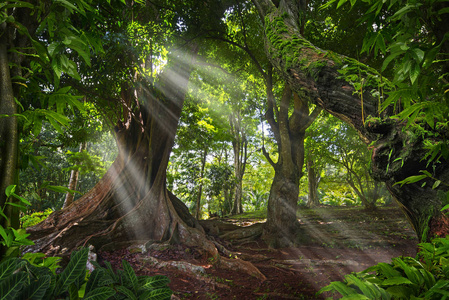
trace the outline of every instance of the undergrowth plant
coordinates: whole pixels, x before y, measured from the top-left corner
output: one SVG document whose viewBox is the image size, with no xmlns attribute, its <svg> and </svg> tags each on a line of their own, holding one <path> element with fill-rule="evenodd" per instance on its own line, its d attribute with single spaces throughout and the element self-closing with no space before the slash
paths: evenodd
<svg viewBox="0 0 449 300">
<path fill-rule="evenodd" d="M 35 212 L 31 214 L 27 214 L 23 215 L 20 219 L 22 229 L 23 228 L 27 228 L 35 225 L 45 220 L 53 211 L 53 210 L 49 208 L 44 211 Z"/>
<path fill-rule="evenodd" d="M 137 276 L 128 262 L 122 261 L 123 270 L 114 271 L 108 262 L 106 269 L 95 263 L 96 268 L 90 275 L 86 268 L 89 248 L 83 248 L 78 251 L 73 251 L 69 264 L 60 274 L 56 274 L 57 258 L 48 260 L 44 259 L 41 254 L 36 255 L 31 254 L 24 258 L 10 258 L 0 264 L 0 300 L 12 299 L 31 299 L 35 300 L 44 299 L 48 300 L 57 299 L 83 300 L 122 299 L 163 300 L 171 298 L 172 292 L 167 286 L 169 279 L 164 276 Z"/>
<path fill-rule="evenodd" d="M 12 227 L 8 227 L 4 228 L 1 224 L 0 227 L 0 244 L 8 248 L 4 256 L 0 258 L 3 259 L 14 256 L 18 256 L 20 253 L 20 247 L 28 245 L 33 245 L 33 242 L 27 238 L 30 235 L 26 233 L 25 229 L 20 228 L 16 229 Z M 7 220 L 7 223 L 11 222 L 8 217 L 4 212 L 7 205 L 16 207 L 25 213 L 27 206 L 32 205 L 27 200 L 20 196 L 15 193 L 16 185 L 11 185 L 6 188 L 5 192 L 7 199 L 3 207 L 0 207 L 0 215 Z M 10 200 L 12 198 L 19 200 L 19 203 L 16 203 Z"/>
<path fill-rule="evenodd" d="M 435 238 L 429 243 L 419 243 L 420 250 L 416 258 L 408 257 L 397 257 L 392 259 L 392 264 L 380 263 L 361 272 L 346 275 L 343 282 L 336 281 L 321 289 L 318 293 L 329 292 L 337 292 L 343 296 L 341 299 L 410 299 L 442 300 L 449 299 L 449 238 Z"/>
</svg>

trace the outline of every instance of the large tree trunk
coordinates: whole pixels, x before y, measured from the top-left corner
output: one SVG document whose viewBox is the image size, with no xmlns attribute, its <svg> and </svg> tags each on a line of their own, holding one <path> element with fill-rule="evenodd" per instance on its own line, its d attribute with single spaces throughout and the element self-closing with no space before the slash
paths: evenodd
<svg viewBox="0 0 449 300">
<path fill-rule="evenodd" d="M 140 101 L 132 112 L 130 109 L 134 94 L 122 88 L 122 103 L 126 104 L 123 110 L 124 120 L 118 123 L 115 129 L 119 153 L 115 161 L 106 174 L 92 190 L 63 210 L 53 213 L 47 220 L 27 230 L 36 244 L 28 250 L 39 251 L 49 254 L 63 254 L 72 250 L 81 245 L 92 244 L 98 249 L 110 246 L 116 248 L 137 241 L 169 241 L 174 243 L 181 242 L 190 246 L 200 246 L 207 255 L 217 256 L 217 251 L 213 243 L 206 239 L 203 230 L 196 220 L 190 215 L 186 206 L 166 189 L 166 170 L 193 62 L 198 47 L 194 47 L 188 55 L 181 55 L 162 75 L 157 94 L 146 88 L 135 91 Z"/>
<path fill-rule="evenodd" d="M 319 49 L 303 38 L 300 31 L 298 18 L 301 14 L 300 2 L 289 0 L 283 0 L 276 6 L 272 0 L 252 0 L 256 6 L 264 23 L 265 37 L 265 46 L 268 57 L 277 70 L 295 92 L 303 92 L 310 99 L 330 113 L 351 125 L 358 131 L 362 139 L 368 144 L 373 141 L 377 141 L 373 147 L 372 168 L 375 179 L 385 181 L 390 192 L 399 203 L 419 236 L 423 233 L 429 222 L 431 233 L 448 234 L 447 229 L 441 231 L 437 226 L 447 217 L 439 213 L 442 204 L 438 193 L 445 192 L 449 189 L 441 185 L 433 190 L 431 178 L 423 188 L 422 182 L 402 185 L 394 184 L 412 175 L 418 175 L 420 170 L 427 170 L 443 182 L 449 182 L 449 166 L 447 161 L 442 161 L 433 171 L 422 159 L 426 153 L 421 136 L 413 133 L 410 128 L 404 128 L 405 124 L 392 120 L 384 120 L 378 123 L 365 123 L 366 117 L 370 115 L 376 117 L 380 116 L 378 109 L 378 99 L 373 97 L 368 90 L 363 92 L 363 98 L 355 91 L 353 86 L 343 78 L 338 71 L 345 65 L 357 65 L 357 73 L 365 77 L 376 72 L 371 69 L 349 58 Z"/>
</svg>

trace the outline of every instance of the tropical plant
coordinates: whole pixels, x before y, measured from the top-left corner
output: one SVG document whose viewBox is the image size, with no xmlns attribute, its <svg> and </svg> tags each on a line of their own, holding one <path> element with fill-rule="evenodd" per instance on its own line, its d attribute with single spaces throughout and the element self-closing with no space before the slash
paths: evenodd
<svg viewBox="0 0 449 300">
<path fill-rule="evenodd" d="M 172 292 L 167 286 L 168 278 L 164 276 L 137 276 L 128 262 L 122 261 L 123 270 L 114 271 L 109 263 L 105 263 L 108 267 L 104 268 L 96 264 L 96 270 L 89 274 L 86 268 L 89 248 L 83 248 L 72 253 L 70 261 L 67 266 L 60 274 L 56 274 L 55 269 L 58 259 L 56 258 L 48 260 L 43 259 L 42 255 L 32 255 L 25 258 L 11 258 L 0 264 L 0 289 L 1 299 L 62 299 L 109 299 L 170 299 Z"/>
<path fill-rule="evenodd" d="M 23 215 L 20 219 L 21 225 L 21 227 L 25 229 L 25 228 L 36 225 L 46 219 L 53 211 L 52 209 L 48 208 L 46 210 Z"/>
<path fill-rule="evenodd" d="M 16 229 L 10 226 L 4 227 L 0 224 L 0 243 L 6 250 L 3 254 L 2 259 L 13 256 L 18 256 L 20 252 L 19 251 L 21 246 L 30 245 L 35 244 L 27 238 L 29 236 L 24 229 Z M 21 211 L 25 212 L 27 208 L 26 205 L 31 205 L 26 199 L 20 196 L 15 193 L 16 185 L 11 185 L 7 187 L 5 192 L 6 196 L 6 201 L 2 207 L 0 207 L 0 215 L 4 217 L 8 224 L 10 224 L 10 220 L 4 212 L 7 206 L 11 206 L 19 208 Z M 14 198 L 20 201 L 20 203 L 16 203 L 10 200 Z"/>
<path fill-rule="evenodd" d="M 337 292 L 343 296 L 342 299 L 447 299 L 449 296 L 449 237 L 444 238 L 435 238 L 431 242 L 419 244 L 420 250 L 416 258 L 408 257 L 397 257 L 392 259 L 392 264 L 380 263 L 361 272 L 346 275 L 344 282 L 336 281 L 321 289 L 319 293 L 330 291 Z"/>
</svg>

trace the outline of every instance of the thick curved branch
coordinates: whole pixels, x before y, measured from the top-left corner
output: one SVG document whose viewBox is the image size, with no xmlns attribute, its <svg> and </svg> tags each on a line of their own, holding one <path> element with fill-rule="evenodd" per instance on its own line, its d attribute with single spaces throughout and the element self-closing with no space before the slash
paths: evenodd
<svg viewBox="0 0 449 300">
<path fill-rule="evenodd" d="M 317 48 L 301 36 L 297 22 L 290 22 L 292 17 L 279 9 L 273 9 L 267 14 L 263 16 L 265 21 L 266 51 L 270 61 L 294 92 L 298 93 L 313 101 L 327 111 L 351 125 L 368 141 L 377 138 L 365 129 L 361 115 L 363 110 L 365 116 L 372 115 L 377 117 L 377 105 L 378 99 L 371 95 L 368 87 L 363 91 L 363 109 L 361 104 L 361 98 L 352 85 L 339 71 L 346 65 L 356 70 L 355 75 L 362 74 L 366 82 L 368 77 L 375 78 L 376 71 L 350 58 Z"/>
</svg>

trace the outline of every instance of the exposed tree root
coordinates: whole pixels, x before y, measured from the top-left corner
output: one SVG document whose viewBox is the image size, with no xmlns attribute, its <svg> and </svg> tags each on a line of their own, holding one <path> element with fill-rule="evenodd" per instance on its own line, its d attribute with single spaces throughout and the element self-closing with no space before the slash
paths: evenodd
<svg viewBox="0 0 449 300">
<path fill-rule="evenodd" d="M 258 268 L 253 265 L 252 263 L 242 260 L 238 258 L 232 259 L 221 257 L 218 266 L 224 269 L 226 269 L 236 271 L 240 271 L 255 277 L 256 278 L 262 281 L 266 280 L 266 277 L 260 272 Z"/>
<path fill-rule="evenodd" d="M 279 293 L 273 292 L 271 293 L 254 293 L 254 295 L 259 295 L 262 297 L 266 297 L 266 299 L 304 299 L 304 297 L 302 296 L 298 297 L 291 295 Z"/>
<path fill-rule="evenodd" d="M 155 268 L 159 269 L 174 268 L 179 270 L 185 273 L 185 275 L 189 277 L 193 277 L 204 282 L 209 285 L 220 288 L 231 289 L 228 285 L 216 282 L 216 281 L 209 277 L 206 277 L 206 271 L 204 267 L 192 264 L 187 262 L 181 261 L 162 261 L 157 259 L 153 257 L 147 257 L 139 259 L 143 266 L 143 269 L 148 269 Z"/>
</svg>

